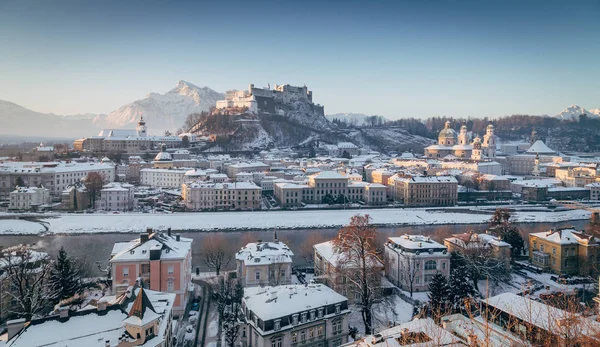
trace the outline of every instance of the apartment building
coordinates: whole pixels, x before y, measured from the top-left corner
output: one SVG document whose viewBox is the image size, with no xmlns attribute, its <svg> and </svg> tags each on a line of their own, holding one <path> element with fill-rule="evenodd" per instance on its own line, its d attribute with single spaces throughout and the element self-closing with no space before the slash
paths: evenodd
<svg viewBox="0 0 600 347">
<path fill-rule="evenodd" d="M 27 210 L 36 209 L 43 205 L 50 203 L 50 190 L 41 186 L 39 187 L 18 187 L 10 193 L 9 205 L 9 209 L 16 210 Z"/>
<path fill-rule="evenodd" d="M 405 290 L 421 291 L 428 290 L 428 286 L 435 274 L 440 273 L 445 276 L 449 276 L 450 272 L 450 253 L 446 247 L 422 235 L 404 235 L 400 237 L 389 237 L 384 246 L 384 252 L 385 274 L 389 281 L 395 285 Z"/>
<path fill-rule="evenodd" d="M 181 188 L 187 169 L 164 169 L 148 168 L 144 168 L 140 170 L 140 185 L 153 187 L 158 188 L 172 188 L 176 189 Z"/>
<path fill-rule="evenodd" d="M 142 233 L 138 239 L 130 241 L 115 243 L 112 250 L 110 260 L 112 279 L 112 294 L 121 294 L 126 291 L 128 287 L 136 283 L 138 279 L 144 283 L 144 287 L 156 291 L 175 294 L 173 313 L 176 317 L 183 313 L 190 295 L 189 287 L 191 280 L 192 254 L 191 249 L 192 239 L 183 238 L 178 235 L 171 235 L 170 228 L 168 233 L 156 232 L 149 228 L 146 233 Z"/>
<path fill-rule="evenodd" d="M 242 306 L 246 321 L 243 327 L 240 340 L 243 347 L 276 347 L 295 346 L 318 347 L 337 347 L 347 342 L 349 333 L 348 326 L 348 317 L 350 312 L 347 299 L 324 285 L 320 284 L 311 284 L 307 285 L 287 285 L 272 287 L 257 287 L 245 288 Z"/>
<path fill-rule="evenodd" d="M 597 275 L 600 271 L 600 243 L 597 238 L 582 231 L 578 231 L 571 228 L 561 229 L 529 234 L 529 261 L 534 265 L 551 272 L 558 274 L 581 275 Z"/>
<path fill-rule="evenodd" d="M 100 191 L 100 200 L 99 209 L 106 211 L 130 211 L 135 207 L 134 189 L 133 185 L 126 183 L 113 182 L 103 186 L 103 187 Z"/>
<path fill-rule="evenodd" d="M 212 182 L 192 182 L 182 184 L 182 197 L 188 209 L 197 211 L 204 210 L 249 210 L 260 209 L 260 203 L 262 195 L 262 188 L 251 182 L 216 183 Z"/>
<path fill-rule="evenodd" d="M 235 254 L 237 277 L 240 279 L 243 286 L 248 287 L 270 285 L 286 285 L 291 283 L 292 261 L 293 253 L 286 244 L 277 240 L 273 242 L 264 242 L 260 241 L 248 244 Z"/>
<path fill-rule="evenodd" d="M 452 237 L 444 239 L 444 245 L 450 253 L 455 252 L 462 253 L 477 252 L 481 252 L 492 257 L 504 261 L 506 268 L 510 267 L 511 253 L 512 246 L 493 235 L 484 233 L 480 234 L 471 231 L 460 234 L 453 234 Z"/>
<path fill-rule="evenodd" d="M 403 202 L 405 206 L 452 206 L 457 203 L 458 193 L 457 194 L 458 182 L 453 176 L 397 176 L 392 179 L 393 185 L 392 192 L 394 200 Z"/>
</svg>

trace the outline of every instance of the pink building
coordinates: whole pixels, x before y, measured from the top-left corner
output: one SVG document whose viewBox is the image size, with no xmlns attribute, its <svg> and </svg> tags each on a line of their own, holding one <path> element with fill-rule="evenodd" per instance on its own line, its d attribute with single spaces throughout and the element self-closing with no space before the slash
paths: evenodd
<svg viewBox="0 0 600 347">
<path fill-rule="evenodd" d="M 178 235 L 172 236 L 170 231 L 166 234 L 158 232 L 154 232 L 149 228 L 146 233 L 140 234 L 140 238 L 126 242 L 116 242 L 113 248 L 110 261 L 112 272 L 112 288 L 113 294 L 120 294 L 126 291 L 128 287 L 134 285 L 139 277 L 145 288 L 156 291 L 176 294 L 173 311 L 174 315 L 177 316 L 183 313 L 189 297 L 189 291 L 191 280 L 191 249 L 192 239 L 182 238 Z"/>
</svg>

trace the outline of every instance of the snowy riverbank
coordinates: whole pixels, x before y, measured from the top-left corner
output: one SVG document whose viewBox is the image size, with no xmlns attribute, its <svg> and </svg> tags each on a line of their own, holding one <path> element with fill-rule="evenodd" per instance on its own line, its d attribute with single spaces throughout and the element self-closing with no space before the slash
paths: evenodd
<svg viewBox="0 0 600 347">
<path fill-rule="evenodd" d="M 245 212 L 221 212 L 154 214 L 125 213 L 121 214 L 56 214 L 39 216 L 37 221 L 0 219 L 0 234 L 29 234 L 52 233 L 66 234 L 95 233 L 123 233 L 144 231 L 148 227 L 162 230 L 169 228 L 180 231 L 219 231 L 234 230 L 283 229 L 335 228 L 347 224 L 352 215 L 368 213 L 373 219 L 373 223 L 384 226 L 460 224 L 478 224 L 487 222 L 492 212 L 484 213 L 479 209 L 476 214 L 463 210 L 444 209 L 422 209 L 382 209 L 295 211 Z M 590 212 L 579 210 L 557 211 L 520 211 L 514 213 L 514 221 L 519 222 L 559 222 L 586 219 L 590 217 Z"/>
</svg>

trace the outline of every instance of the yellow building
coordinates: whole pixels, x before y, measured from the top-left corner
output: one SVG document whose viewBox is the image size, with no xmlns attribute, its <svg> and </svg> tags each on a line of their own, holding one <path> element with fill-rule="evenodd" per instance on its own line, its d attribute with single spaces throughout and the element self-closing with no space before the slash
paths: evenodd
<svg viewBox="0 0 600 347">
<path fill-rule="evenodd" d="M 530 262 L 534 265 L 557 274 L 566 274 L 593 275 L 597 274 L 600 267 L 600 256 L 598 239 L 581 231 L 577 231 L 566 227 L 565 229 L 551 230 L 544 232 L 529 234 L 529 247 L 530 251 L 529 258 Z"/>
</svg>

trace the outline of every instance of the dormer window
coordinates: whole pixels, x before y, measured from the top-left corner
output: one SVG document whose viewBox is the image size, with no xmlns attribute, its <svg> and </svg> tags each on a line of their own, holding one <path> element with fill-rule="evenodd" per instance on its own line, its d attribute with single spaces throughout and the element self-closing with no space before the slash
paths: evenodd
<svg viewBox="0 0 600 347">
<path fill-rule="evenodd" d="M 323 308 L 319 308 L 318 311 L 318 318 L 322 318 L 323 316 Z"/>
<path fill-rule="evenodd" d="M 293 325 L 297 325 L 298 323 L 298 318 L 299 318 L 298 314 L 294 314 L 292 317 L 292 323 Z"/>
<path fill-rule="evenodd" d="M 341 310 L 341 306 L 340 304 L 336 304 L 335 307 L 335 313 L 338 314 L 339 314 Z"/>
<path fill-rule="evenodd" d="M 305 312 L 303 312 L 301 318 L 302 323 L 306 322 L 307 318 L 307 313 Z"/>
<path fill-rule="evenodd" d="M 280 330 L 281 326 L 281 319 L 280 321 L 279 319 L 274 321 L 274 330 L 276 331 Z"/>
<path fill-rule="evenodd" d="M 316 318 L 316 314 L 315 310 L 311 310 L 310 313 L 310 320 L 315 320 Z"/>
</svg>

